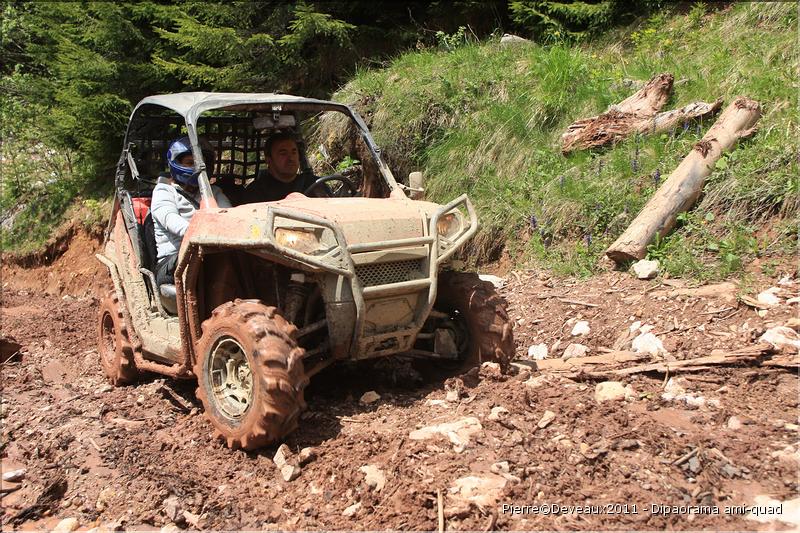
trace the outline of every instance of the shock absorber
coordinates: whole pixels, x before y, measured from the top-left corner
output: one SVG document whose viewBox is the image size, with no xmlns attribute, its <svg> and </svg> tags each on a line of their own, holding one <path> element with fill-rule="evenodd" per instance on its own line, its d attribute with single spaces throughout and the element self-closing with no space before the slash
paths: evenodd
<svg viewBox="0 0 800 533">
<path fill-rule="evenodd" d="M 295 323 L 299 314 L 307 300 L 309 292 L 309 288 L 305 282 L 305 273 L 292 273 L 286 290 L 286 294 L 284 310 L 284 316 L 290 323 Z"/>
</svg>

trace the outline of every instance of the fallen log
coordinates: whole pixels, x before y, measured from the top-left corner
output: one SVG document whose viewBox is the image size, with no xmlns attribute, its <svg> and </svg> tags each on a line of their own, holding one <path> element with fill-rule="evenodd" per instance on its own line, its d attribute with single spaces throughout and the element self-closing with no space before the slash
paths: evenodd
<svg viewBox="0 0 800 533">
<path fill-rule="evenodd" d="M 667 102 L 671 93 L 674 80 L 674 76 L 669 73 L 662 73 L 654 76 L 635 93 L 618 104 L 611 106 L 608 111 L 616 111 L 626 113 L 651 116 L 658 112 Z"/>
<path fill-rule="evenodd" d="M 630 134 L 632 126 L 643 121 L 651 121 L 653 116 L 660 111 L 667 101 L 671 92 L 674 78 L 671 74 L 663 73 L 653 77 L 636 93 L 616 105 L 611 106 L 605 113 L 591 118 L 579 120 L 570 125 L 561 137 L 563 154 L 574 150 L 600 146 L 620 139 Z"/>
<path fill-rule="evenodd" d="M 647 203 L 627 229 L 605 252 L 608 257 L 617 263 L 645 258 L 646 248 L 657 236 L 662 237 L 671 231 L 675 224 L 679 213 L 686 211 L 694 205 L 702 191 L 705 179 L 711 172 L 724 151 L 729 150 L 738 139 L 751 135 L 755 130 L 754 125 L 760 117 L 760 106 L 756 101 L 743 97 L 739 97 L 727 107 L 714 124 Z"/>
<path fill-rule="evenodd" d="M 613 144 L 635 134 L 654 134 L 673 130 L 680 124 L 715 113 L 721 106 L 723 100 L 719 99 L 712 103 L 695 102 L 678 109 L 659 113 L 653 116 L 647 116 L 610 111 L 589 120 L 580 133 L 567 139 L 562 136 L 562 152 L 565 153 L 576 150 L 594 148 L 609 144 Z"/>
</svg>

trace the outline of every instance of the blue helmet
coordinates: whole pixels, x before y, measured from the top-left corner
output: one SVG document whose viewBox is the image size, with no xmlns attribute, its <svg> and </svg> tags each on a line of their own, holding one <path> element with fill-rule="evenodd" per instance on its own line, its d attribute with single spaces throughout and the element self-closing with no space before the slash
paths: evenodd
<svg viewBox="0 0 800 533">
<path fill-rule="evenodd" d="M 171 176 L 177 181 L 182 184 L 194 186 L 198 186 L 198 177 L 193 166 L 184 166 L 179 163 L 180 158 L 187 154 L 193 154 L 191 145 L 188 135 L 173 141 L 167 152 L 166 157 Z M 203 158 L 207 168 L 213 168 L 214 162 L 214 150 L 210 143 L 204 139 L 200 139 L 200 144 Z"/>
</svg>

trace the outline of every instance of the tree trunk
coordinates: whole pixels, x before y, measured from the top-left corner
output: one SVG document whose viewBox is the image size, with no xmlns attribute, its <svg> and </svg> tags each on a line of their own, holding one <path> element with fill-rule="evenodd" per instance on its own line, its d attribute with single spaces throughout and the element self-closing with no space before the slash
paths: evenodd
<svg viewBox="0 0 800 533">
<path fill-rule="evenodd" d="M 646 247 L 658 236 L 663 237 L 674 227 L 678 214 L 691 208 L 701 194 L 705 179 L 711 172 L 724 151 L 729 150 L 739 138 L 746 137 L 755 131 L 754 125 L 760 117 L 760 107 L 758 102 L 745 97 L 739 97 L 726 108 L 715 123 L 656 192 L 626 230 L 606 251 L 606 255 L 617 263 L 644 258 L 646 254 Z"/>
</svg>

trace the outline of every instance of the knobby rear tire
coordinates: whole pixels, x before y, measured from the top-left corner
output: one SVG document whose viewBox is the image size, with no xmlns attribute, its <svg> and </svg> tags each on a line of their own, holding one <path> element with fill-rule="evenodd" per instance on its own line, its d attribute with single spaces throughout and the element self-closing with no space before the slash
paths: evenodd
<svg viewBox="0 0 800 533">
<path fill-rule="evenodd" d="M 99 310 L 98 347 L 102 368 L 112 385 L 119 386 L 135 382 L 139 377 L 139 372 L 135 365 L 134 352 L 134 347 L 131 342 L 128 330 L 116 292 L 112 290 L 101 300 Z"/>
</svg>

